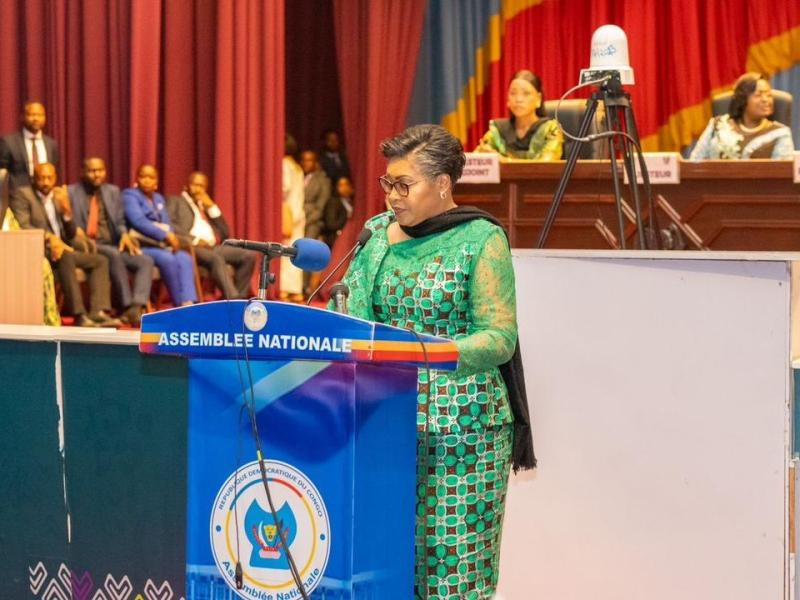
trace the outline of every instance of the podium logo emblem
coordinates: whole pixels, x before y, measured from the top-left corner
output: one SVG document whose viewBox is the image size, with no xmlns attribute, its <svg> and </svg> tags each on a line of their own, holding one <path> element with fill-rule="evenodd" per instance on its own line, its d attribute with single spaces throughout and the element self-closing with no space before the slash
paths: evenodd
<svg viewBox="0 0 800 600">
<path fill-rule="evenodd" d="M 288 561 L 283 548 L 283 539 L 291 550 L 297 531 L 297 524 L 295 516 L 287 501 L 276 511 L 277 523 L 271 512 L 263 510 L 257 500 L 253 500 L 248 509 L 245 519 L 245 526 L 252 549 L 250 560 L 250 566 L 264 568 L 278 568 L 289 569 Z"/>
<path fill-rule="evenodd" d="M 244 313 L 244 324 L 249 330 L 254 332 L 261 331 L 266 326 L 268 319 L 268 313 L 266 307 L 260 302 L 251 302 L 246 306 Z"/>
<path fill-rule="evenodd" d="M 286 541 L 305 588 L 309 594 L 319 585 L 328 562 L 330 547 L 330 524 L 326 507 L 318 490 L 311 480 L 295 467 L 281 461 L 266 461 L 266 468 L 275 514 L 269 508 L 258 463 L 255 461 L 240 467 L 237 479 L 235 471 L 222 485 L 212 507 L 210 526 L 210 538 L 212 551 L 217 566 L 229 587 L 242 598 L 249 600 L 273 600 L 301 597 L 292 577 L 282 538 Z M 236 590 L 235 573 L 237 557 L 243 568 L 243 589 Z"/>
</svg>

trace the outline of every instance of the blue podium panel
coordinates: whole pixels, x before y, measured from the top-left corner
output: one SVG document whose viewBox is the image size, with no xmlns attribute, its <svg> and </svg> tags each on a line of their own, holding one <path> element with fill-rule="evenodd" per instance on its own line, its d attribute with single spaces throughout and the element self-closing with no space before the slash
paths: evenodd
<svg viewBox="0 0 800 600">
<path fill-rule="evenodd" d="M 281 303 L 233 301 L 204 304 L 144 316 L 139 349 L 146 353 L 182 355 L 190 357 L 186 600 L 241 598 L 256 600 L 286 600 L 300 598 L 281 539 L 282 532 L 301 579 L 311 598 L 406 600 L 413 596 L 415 497 L 417 367 L 427 361 L 433 369 L 454 369 L 458 356 L 453 342 L 319 310 Z M 267 481 L 265 486 L 253 437 L 251 411 L 257 424 Z M 242 567 L 242 589 L 236 586 L 236 562 Z"/>
<path fill-rule="evenodd" d="M 257 421 L 274 506 L 304 584 L 317 597 L 356 598 L 356 587 L 369 591 L 371 597 L 407 599 L 413 587 L 415 463 L 415 413 L 416 371 L 410 368 L 383 369 L 372 365 L 302 361 L 251 362 Z M 190 363 L 189 472 L 187 563 L 187 598 L 213 598 L 212 590 L 235 587 L 235 565 L 238 556 L 245 577 L 241 597 L 267 600 L 299 597 L 266 499 L 247 412 L 241 410 L 249 391 L 239 386 L 240 369 L 248 389 L 247 365 L 226 360 L 192 359 Z"/>
</svg>

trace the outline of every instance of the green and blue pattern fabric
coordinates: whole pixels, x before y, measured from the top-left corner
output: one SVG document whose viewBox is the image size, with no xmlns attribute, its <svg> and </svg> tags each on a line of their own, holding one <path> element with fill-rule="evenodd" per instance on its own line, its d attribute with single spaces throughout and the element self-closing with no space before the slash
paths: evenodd
<svg viewBox="0 0 800 600">
<path fill-rule="evenodd" d="M 515 286 L 509 248 L 502 229 L 484 220 L 474 220 L 435 235 L 389 244 L 386 229 L 391 222 L 391 213 L 384 213 L 366 223 L 375 235 L 353 262 L 344 280 L 351 289 L 349 312 L 355 316 L 454 340 L 460 354 L 458 370 L 451 373 L 432 371 L 420 369 L 417 418 L 418 438 L 416 596 L 435 600 L 492 598 L 497 584 L 499 551 L 505 498 L 512 453 L 513 421 L 506 387 L 498 367 L 513 355 L 517 338 Z"/>
</svg>

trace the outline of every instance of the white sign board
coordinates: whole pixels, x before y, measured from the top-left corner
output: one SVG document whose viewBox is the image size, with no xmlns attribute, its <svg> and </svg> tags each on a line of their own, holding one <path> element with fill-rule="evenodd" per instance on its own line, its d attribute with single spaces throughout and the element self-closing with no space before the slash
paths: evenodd
<svg viewBox="0 0 800 600">
<path fill-rule="evenodd" d="M 500 183 L 499 155 L 492 153 L 466 153 L 466 164 L 461 178 L 459 179 L 459 183 Z"/>
<path fill-rule="evenodd" d="M 672 252 L 653 252 L 640 259 L 578 257 L 560 258 L 539 251 L 514 249 L 517 298 L 526 298 L 525 309 L 519 311 L 519 335 L 539 469 L 510 477 L 502 542 L 499 592 L 506 600 L 784 600 L 784 567 L 788 551 L 785 530 L 786 458 L 789 452 L 785 432 L 790 418 L 789 279 L 787 263 L 756 260 L 681 260 L 664 258 Z"/>
<path fill-rule="evenodd" d="M 675 152 L 650 152 L 644 154 L 644 159 L 647 166 L 650 182 L 652 185 L 675 184 L 680 184 L 680 154 Z M 642 175 L 638 168 L 639 165 L 638 160 L 636 164 L 637 170 L 637 179 L 639 184 L 643 184 Z M 624 183 L 628 184 L 627 172 L 625 172 Z"/>
<path fill-rule="evenodd" d="M 793 183 L 800 183 L 800 152 L 796 151 L 794 152 L 793 173 Z"/>
</svg>

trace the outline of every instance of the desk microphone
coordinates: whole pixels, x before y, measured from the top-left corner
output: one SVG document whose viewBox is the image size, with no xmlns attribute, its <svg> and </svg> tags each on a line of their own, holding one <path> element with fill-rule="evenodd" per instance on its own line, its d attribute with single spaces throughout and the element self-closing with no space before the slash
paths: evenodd
<svg viewBox="0 0 800 600">
<path fill-rule="evenodd" d="M 235 239 L 227 239 L 222 244 L 262 253 L 272 257 L 286 256 L 290 258 L 292 264 L 303 271 L 320 271 L 327 267 L 330 260 L 330 250 L 328 246 L 320 241 L 308 238 L 299 238 L 290 247 L 274 242 L 263 242 Z"/>
<path fill-rule="evenodd" d="M 342 314 L 347 314 L 347 301 L 350 291 L 348 286 L 342 282 L 338 282 L 331 287 L 331 296 L 334 301 L 335 312 Z"/>
<path fill-rule="evenodd" d="M 331 271 L 322 281 L 309 297 L 306 303 L 308 306 L 313 299 L 330 279 L 335 275 L 345 262 L 357 253 L 369 240 L 373 236 L 373 231 L 365 227 L 359 234 L 356 243 Z"/>
</svg>

